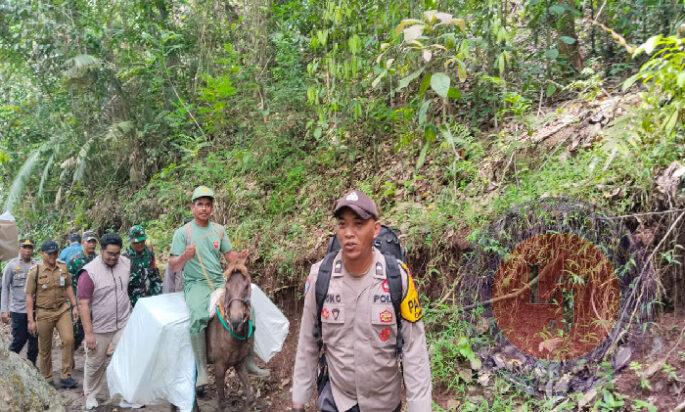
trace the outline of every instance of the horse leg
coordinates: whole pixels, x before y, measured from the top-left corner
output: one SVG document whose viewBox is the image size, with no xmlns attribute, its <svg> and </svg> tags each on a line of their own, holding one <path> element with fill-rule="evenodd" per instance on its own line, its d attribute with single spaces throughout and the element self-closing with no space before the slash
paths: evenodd
<svg viewBox="0 0 685 412">
<path fill-rule="evenodd" d="M 221 411 L 223 410 L 223 406 L 225 394 L 225 379 L 226 367 L 223 361 L 216 359 L 214 365 L 215 379 L 215 383 L 217 392 L 217 396 L 218 410 Z"/>
<path fill-rule="evenodd" d="M 244 360 L 236 369 L 236 371 L 243 387 L 244 391 L 246 395 L 246 404 L 251 405 L 254 401 L 254 395 L 250 383 L 247 369 L 247 365 Z"/>
</svg>

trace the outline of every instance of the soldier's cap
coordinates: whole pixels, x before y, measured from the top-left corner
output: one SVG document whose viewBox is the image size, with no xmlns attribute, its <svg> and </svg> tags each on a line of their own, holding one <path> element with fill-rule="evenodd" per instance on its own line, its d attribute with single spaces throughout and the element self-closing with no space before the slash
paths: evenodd
<svg viewBox="0 0 685 412">
<path fill-rule="evenodd" d="M 137 243 L 145 241 L 147 238 L 146 233 L 142 225 L 135 225 L 130 228 L 129 233 L 129 238 L 132 242 Z"/>
<path fill-rule="evenodd" d="M 215 195 L 214 191 L 211 189 L 205 186 L 198 186 L 193 192 L 191 201 L 193 202 L 198 199 L 203 197 L 207 197 L 213 199 L 214 199 Z"/>
<path fill-rule="evenodd" d="M 334 217 L 339 217 L 344 208 L 348 208 L 364 220 L 372 218 L 378 219 L 379 215 L 379 212 L 375 202 L 360 190 L 353 190 L 336 201 L 333 213 Z"/>
<path fill-rule="evenodd" d="M 81 238 L 80 234 L 76 232 L 72 232 L 68 237 L 69 242 L 81 242 Z"/>
<path fill-rule="evenodd" d="M 50 253 L 56 253 L 59 249 L 58 245 L 55 241 L 51 240 L 47 240 L 42 243 L 41 247 L 41 251 L 49 254 Z"/>
<path fill-rule="evenodd" d="M 83 233 L 83 240 L 87 242 L 88 242 L 92 240 L 98 241 L 97 234 L 92 230 L 88 230 Z"/>
<path fill-rule="evenodd" d="M 19 244 L 21 248 L 22 247 L 29 247 L 34 248 L 35 246 L 35 245 L 32 239 L 28 238 L 24 238 L 22 239 L 21 239 Z"/>
</svg>

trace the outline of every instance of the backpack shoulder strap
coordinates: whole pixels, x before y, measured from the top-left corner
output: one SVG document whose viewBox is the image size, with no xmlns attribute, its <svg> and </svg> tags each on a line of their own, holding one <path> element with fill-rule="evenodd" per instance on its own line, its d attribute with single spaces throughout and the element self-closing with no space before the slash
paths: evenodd
<svg viewBox="0 0 685 412">
<path fill-rule="evenodd" d="M 192 234 L 192 228 L 191 223 L 192 225 L 192 219 L 190 222 L 186 223 L 183 227 L 185 235 L 185 241 L 187 247 L 191 244 Z"/>
<path fill-rule="evenodd" d="M 37 302 L 38 284 L 38 280 L 40 272 L 40 268 L 41 264 L 37 264 L 36 266 L 35 283 L 35 288 L 33 296 L 33 312 L 34 320 L 35 320 L 37 308 Z"/>
<path fill-rule="evenodd" d="M 40 266 L 42 265 L 36 265 L 36 273 L 34 281 L 35 281 L 35 286 L 34 295 L 37 296 L 38 286 L 38 280 L 40 272 Z M 35 300 L 37 300 L 36 298 L 34 301 L 34 308 L 35 306 Z"/>
<path fill-rule="evenodd" d="M 396 356 L 401 357 L 402 353 L 403 340 L 401 332 L 401 326 L 402 320 L 400 308 L 403 297 L 402 279 L 401 274 L 399 261 L 395 257 L 388 255 L 384 255 L 386 266 L 386 276 L 388 280 L 389 291 L 397 323 Z"/>
<path fill-rule="evenodd" d="M 315 293 L 317 312 L 317 322 L 314 331 L 314 336 L 321 351 L 323 345 L 321 313 L 328 290 L 332 273 L 334 260 L 337 255 L 337 252 L 332 252 L 327 254 L 319 268 L 315 284 Z"/>
</svg>

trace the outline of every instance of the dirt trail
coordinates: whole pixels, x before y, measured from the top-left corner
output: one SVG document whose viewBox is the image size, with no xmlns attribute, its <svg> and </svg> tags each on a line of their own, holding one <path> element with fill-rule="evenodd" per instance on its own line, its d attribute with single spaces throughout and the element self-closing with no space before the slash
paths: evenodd
<svg viewBox="0 0 685 412">
<path fill-rule="evenodd" d="M 227 398 L 224 411 L 279 411 L 288 410 L 290 406 L 290 395 L 293 361 L 295 354 L 299 329 L 299 314 L 290 308 L 286 314 L 290 320 L 290 332 L 287 338 L 282 351 L 278 354 L 266 365 L 271 371 L 271 376 L 263 380 L 251 376 L 251 381 L 256 399 L 256 404 L 249 408 L 245 407 L 243 393 L 238 379 L 233 372 L 227 374 L 226 381 L 227 389 L 226 394 Z M 82 411 L 85 401 L 82 388 L 83 378 L 84 353 L 82 348 L 76 351 L 74 376 L 78 383 L 77 388 L 57 390 L 63 399 L 67 411 Z M 210 365 L 210 384 L 206 395 L 199 400 L 200 409 L 204 412 L 218 412 L 216 401 L 212 369 Z M 53 345 L 53 376 L 56 383 L 60 380 L 61 350 L 59 340 L 55 334 Z M 120 407 L 116 404 L 102 404 L 94 411 L 124 411 L 133 409 Z M 169 404 L 149 405 L 140 410 L 150 412 L 169 411 Z M 5 329 L 6 335 L 9 336 L 9 325 L 2 325 L 0 328 Z M 26 357 L 26 347 L 20 355 Z"/>
</svg>

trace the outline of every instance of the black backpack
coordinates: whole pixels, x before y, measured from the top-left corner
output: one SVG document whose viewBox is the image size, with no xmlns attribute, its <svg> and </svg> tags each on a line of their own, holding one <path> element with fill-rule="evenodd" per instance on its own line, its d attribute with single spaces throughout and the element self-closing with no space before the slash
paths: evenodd
<svg viewBox="0 0 685 412">
<path fill-rule="evenodd" d="M 390 296 L 397 321 L 396 355 L 401 359 L 403 341 L 401 333 L 401 320 L 400 307 L 403 296 L 400 263 L 404 261 L 405 252 L 396 233 L 389 227 L 382 225 L 379 235 L 374 240 L 374 245 L 384 256 Z M 315 286 L 315 293 L 318 315 L 314 333 L 320 352 L 323 346 L 321 313 L 328 290 L 334 262 L 336 256 L 341 247 L 337 236 L 333 235 L 329 242 L 327 253 L 319 269 Z"/>
</svg>

